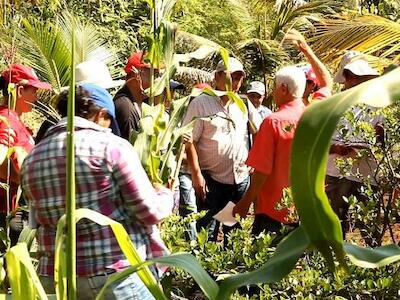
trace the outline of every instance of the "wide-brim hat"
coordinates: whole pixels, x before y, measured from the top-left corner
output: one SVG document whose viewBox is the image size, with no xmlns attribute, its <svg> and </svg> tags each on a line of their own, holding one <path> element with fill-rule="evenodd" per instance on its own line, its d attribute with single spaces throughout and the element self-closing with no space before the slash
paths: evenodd
<svg viewBox="0 0 400 300">
<path fill-rule="evenodd" d="M 87 83 L 94 84 L 103 88 L 108 89 L 120 86 L 124 84 L 126 80 L 113 80 L 113 79 L 107 66 L 104 62 L 98 61 L 85 61 L 81 63 L 76 66 L 76 84 L 83 84 Z"/>
</svg>

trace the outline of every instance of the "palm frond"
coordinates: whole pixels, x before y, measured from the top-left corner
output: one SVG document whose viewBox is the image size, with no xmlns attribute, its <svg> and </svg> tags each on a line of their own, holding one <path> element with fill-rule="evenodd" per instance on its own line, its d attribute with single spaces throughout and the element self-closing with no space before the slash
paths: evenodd
<svg viewBox="0 0 400 300">
<path fill-rule="evenodd" d="M 222 48 L 220 47 L 222 46 L 215 42 L 201 36 L 184 31 L 178 29 L 177 34 L 177 42 L 179 45 L 184 44 L 188 50 L 189 49 L 193 50 L 203 45 L 204 45 L 216 48 Z"/>
<path fill-rule="evenodd" d="M 330 14 L 334 14 L 341 4 L 341 1 L 324 0 L 320 0 L 309 2 L 293 0 L 284 0 L 276 6 L 276 17 L 271 29 L 271 39 L 275 39 L 278 35 L 285 27 L 290 26 L 294 26 L 293 22 L 308 23 L 308 25 L 312 25 L 309 21 L 310 19 L 315 21 L 323 17 L 322 15 Z"/>
<path fill-rule="evenodd" d="M 23 23 L 23 28 L 17 32 L 17 37 L 18 53 L 24 62 L 33 68 L 38 71 L 38 76 L 51 83 L 54 88 L 59 90 L 63 86 L 67 85 L 69 77 L 70 57 L 70 51 L 66 44 L 62 33 L 58 25 L 50 22 L 44 22 L 41 20 L 35 19 L 29 20 L 25 19 L 21 22 Z"/>
<path fill-rule="evenodd" d="M 379 16 L 371 15 L 350 19 L 345 19 L 325 20 L 316 25 L 317 33 L 311 40 L 316 52 L 326 61 L 334 59 L 345 50 L 356 50 L 385 59 L 390 59 L 399 60 L 400 50 L 400 24 Z"/>
<path fill-rule="evenodd" d="M 68 46 L 72 45 L 70 43 L 73 25 L 74 25 L 76 38 L 76 49 L 75 54 L 77 64 L 78 63 L 89 60 L 101 61 L 107 64 L 114 64 L 118 59 L 113 50 L 107 45 L 107 41 L 103 39 L 100 35 L 97 27 L 87 22 L 83 22 L 79 19 L 73 16 L 68 12 L 63 12 L 61 17 L 58 22 L 63 30 L 63 34 Z"/>
<path fill-rule="evenodd" d="M 187 87 L 191 87 L 196 84 L 199 83 L 211 83 L 213 80 L 213 73 L 200 69 L 192 67 L 186 67 L 182 66 L 177 68 L 177 71 L 175 75 L 175 79 L 181 82 Z"/>
</svg>

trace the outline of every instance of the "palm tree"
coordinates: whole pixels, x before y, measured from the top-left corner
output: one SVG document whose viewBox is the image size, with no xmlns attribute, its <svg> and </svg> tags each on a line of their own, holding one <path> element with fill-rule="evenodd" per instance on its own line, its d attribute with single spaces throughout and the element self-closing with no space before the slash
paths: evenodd
<svg viewBox="0 0 400 300">
<path fill-rule="evenodd" d="M 316 25 L 316 33 L 312 40 L 314 48 L 324 61 L 337 61 L 338 57 L 346 50 L 357 50 L 372 56 L 378 56 L 383 64 L 387 64 L 391 61 L 398 61 L 400 58 L 400 24 L 385 18 L 374 15 L 368 15 L 352 18 L 345 17 L 329 20 L 325 20 Z"/>
<path fill-rule="evenodd" d="M 111 64 L 117 62 L 117 57 L 114 50 L 109 47 L 106 40 L 101 37 L 97 27 L 89 23 L 74 19 L 69 13 L 65 12 L 54 21 L 47 20 L 45 21 L 36 17 L 32 17 L 28 19 L 23 19 L 15 31 L 13 37 L 10 37 L 8 31 L 0 35 L 0 39 L 2 43 L 10 45 L 15 45 L 17 49 L 17 59 L 34 68 L 37 72 L 39 77 L 51 83 L 55 91 L 59 92 L 62 87 L 68 85 L 71 61 L 71 30 L 73 23 L 75 27 L 76 48 L 75 50 L 76 64 L 86 60 L 96 60 Z"/>
</svg>

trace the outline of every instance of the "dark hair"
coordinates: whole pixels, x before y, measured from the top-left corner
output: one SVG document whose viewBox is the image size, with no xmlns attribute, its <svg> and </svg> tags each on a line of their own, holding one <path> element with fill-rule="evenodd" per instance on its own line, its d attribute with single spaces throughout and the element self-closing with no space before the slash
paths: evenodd
<svg viewBox="0 0 400 300">
<path fill-rule="evenodd" d="M 8 94 L 8 83 L 4 77 L 2 76 L 0 76 L 0 88 L 4 97 L 6 97 Z"/>
<path fill-rule="evenodd" d="M 76 86 L 75 93 L 75 115 L 83 118 L 88 119 L 95 115 L 101 108 L 92 101 L 90 97 L 90 93 L 85 90 L 82 86 Z M 69 90 L 64 90 L 66 91 L 61 92 L 58 98 L 57 108 L 62 117 L 67 117 L 67 110 L 68 98 Z"/>
</svg>

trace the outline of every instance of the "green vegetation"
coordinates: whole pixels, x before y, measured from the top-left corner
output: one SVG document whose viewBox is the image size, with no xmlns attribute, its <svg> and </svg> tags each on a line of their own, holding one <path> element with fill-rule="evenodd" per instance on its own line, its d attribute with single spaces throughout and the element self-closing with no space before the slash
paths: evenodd
<svg viewBox="0 0 400 300">
<path fill-rule="evenodd" d="M 261 235 L 255 238 L 250 236 L 248 220 L 242 224 L 244 229 L 231 233 L 227 249 L 223 250 L 220 244 L 208 243 L 206 233 L 202 231 L 197 242 L 188 243 L 184 239 L 184 222 L 189 222 L 173 215 L 161 225 L 163 236 L 173 255 L 145 262 L 141 260 L 122 225 L 88 210 L 75 211 L 73 199 L 73 151 L 70 151 L 70 199 L 66 218 L 60 220 L 57 232 L 56 278 L 58 299 L 74 299 L 74 273 L 72 265 L 74 258 L 72 228 L 79 219 L 86 218 L 112 228 L 131 265 L 126 271 L 112 275 L 107 285 L 136 271 L 157 299 L 168 299 L 168 291 L 190 298 L 200 291 L 209 299 L 246 299 L 239 294 L 254 292 L 254 298 L 275 299 L 330 298 L 335 297 L 377 299 L 398 297 L 400 288 L 399 271 L 400 248 L 395 245 L 381 246 L 386 229 L 391 227 L 398 217 L 395 190 L 399 187 L 398 150 L 398 111 L 389 105 L 400 99 L 399 69 L 311 106 L 305 113 L 297 130 L 293 150 L 291 176 L 293 198 L 302 224 L 281 241 L 279 236 Z M 210 71 L 221 57 L 226 61 L 229 53 L 242 58 L 251 77 L 261 79 L 269 83 L 277 67 L 285 63 L 301 61 L 292 50 L 281 44 L 285 31 L 294 27 L 313 35 L 316 49 L 329 61 L 344 50 L 357 49 L 372 55 L 382 65 L 398 58 L 398 15 L 391 10 L 396 4 L 390 1 L 363 1 L 358 12 L 341 10 L 346 1 L 276 1 L 211 0 L 167 1 L 92 0 L 61 2 L 48 0 L 38 3 L 2 3 L 3 30 L 0 36 L 3 64 L 7 65 L 14 61 L 24 62 L 38 70 L 39 75 L 53 84 L 56 94 L 63 86 L 74 83 L 74 65 L 93 56 L 109 62 L 114 74 L 122 75 L 121 67 L 129 54 L 135 49 L 146 49 L 153 70 L 164 63 L 166 71 L 158 82 L 153 78 L 149 93 L 152 100 L 143 108 L 142 131 L 132 135 L 132 142 L 139 153 L 143 165 L 152 181 L 170 184 L 174 182 L 180 165 L 182 150 L 181 137 L 189 127 L 177 130 L 190 97 L 174 101 L 170 120 L 164 120 L 165 103 L 154 105 L 154 98 L 167 88 L 166 100 L 170 102 L 169 81 L 183 67 Z M 340 221 L 332 210 L 323 187 L 330 140 L 339 120 L 352 105 L 361 103 L 385 108 L 387 140 L 384 148 L 374 149 L 377 159 L 383 156 L 380 193 L 365 192 L 372 204 L 379 195 L 378 205 L 364 206 L 355 199 L 349 199 L 355 219 L 360 219 L 376 229 L 377 249 L 368 249 L 343 241 Z M 9 270 L 8 277 L 14 299 L 35 298 L 46 299 L 25 246 L 21 243 L 5 252 Z M 170 274 L 172 286 L 168 287 L 166 279 L 163 291 L 147 268 L 152 263 L 160 263 L 173 267 Z M 376 136 L 366 124 L 357 123 L 368 134 L 366 138 L 376 143 Z M 228 87 L 227 95 L 243 108 L 243 103 Z M 366 10 L 381 16 L 360 16 Z M 69 117 L 72 121 L 73 102 L 70 98 Z M 70 245 L 64 253 L 64 239 Z M 343 169 L 347 169 L 350 162 L 343 162 Z M 69 146 L 73 150 L 73 134 Z M 383 214 L 382 223 L 376 218 Z M 175 53 L 188 53 L 179 57 Z M 177 289 L 184 282 L 185 288 Z"/>
</svg>

